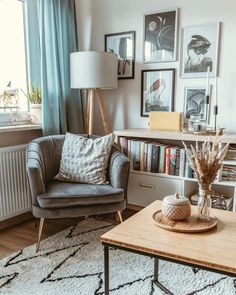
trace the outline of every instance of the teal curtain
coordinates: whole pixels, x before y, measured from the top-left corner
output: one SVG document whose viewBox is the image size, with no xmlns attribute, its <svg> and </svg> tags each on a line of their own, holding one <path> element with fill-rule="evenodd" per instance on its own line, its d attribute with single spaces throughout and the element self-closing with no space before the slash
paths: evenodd
<svg viewBox="0 0 236 295">
<path fill-rule="evenodd" d="M 26 0 L 26 21 L 27 43 L 35 45 L 28 45 L 28 67 L 31 84 L 35 84 L 38 80 L 37 76 L 39 72 L 43 98 L 43 127 L 44 135 L 64 133 L 68 131 L 75 133 L 79 133 L 83 132 L 83 123 L 81 99 L 80 91 L 70 89 L 70 70 L 69 57 L 71 52 L 77 51 L 77 39 L 75 9 L 75 0 Z"/>
<path fill-rule="evenodd" d="M 30 89 L 31 85 L 37 86 L 41 85 L 41 65 L 39 57 L 40 57 L 40 50 L 39 29 L 39 25 L 38 4 L 38 0 L 31 0 L 27 1 L 27 5 L 24 6 L 25 10 L 25 19 L 24 17 L 25 25 L 26 45 L 27 59 L 26 57 L 27 67 L 27 75 L 29 87 Z"/>
</svg>

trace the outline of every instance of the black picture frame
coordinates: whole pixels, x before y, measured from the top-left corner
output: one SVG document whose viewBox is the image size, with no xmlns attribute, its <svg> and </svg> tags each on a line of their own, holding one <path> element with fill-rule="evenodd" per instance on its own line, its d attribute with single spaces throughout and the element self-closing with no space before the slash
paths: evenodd
<svg viewBox="0 0 236 295">
<path fill-rule="evenodd" d="M 169 112 L 174 110 L 174 100 L 175 78 L 175 68 L 169 69 L 150 69 L 141 71 L 141 117 L 148 117 L 148 113 L 151 111 L 165 111 Z"/>
<path fill-rule="evenodd" d="M 127 32 L 122 32 L 110 34 L 105 34 L 105 51 L 108 52 L 112 52 L 117 54 L 118 56 L 118 79 L 134 79 L 135 71 L 135 50 L 136 36 L 136 32 L 134 31 L 125 31 Z"/>
</svg>

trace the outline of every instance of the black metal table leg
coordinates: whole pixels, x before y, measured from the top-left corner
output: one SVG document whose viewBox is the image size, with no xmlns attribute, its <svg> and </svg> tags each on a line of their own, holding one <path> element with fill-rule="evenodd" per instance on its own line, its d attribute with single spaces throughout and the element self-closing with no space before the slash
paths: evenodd
<svg viewBox="0 0 236 295">
<path fill-rule="evenodd" d="M 160 283 L 158 279 L 159 273 L 159 259 L 155 258 L 154 259 L 154 280 L 153 280 L 156 285 L 167 294 L 170 295 L 175 295 L 161 283 Z"/>
<path fill-rule="evenodd" d="M 109 246 L 104 245 L 104 293 L 105 295 L 109 295 Z"/>
<path fill-rule="evenodd" d="M 155 258 L 154 259 L 154 281 L 158 281 L 158 277 L 159 267 L 159 259 Z"/>
</svg>

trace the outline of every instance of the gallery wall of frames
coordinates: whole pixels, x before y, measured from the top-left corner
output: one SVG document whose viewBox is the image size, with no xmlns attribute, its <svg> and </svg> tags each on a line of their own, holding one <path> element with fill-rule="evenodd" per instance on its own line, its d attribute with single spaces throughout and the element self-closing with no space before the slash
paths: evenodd
<svg viewBox="0 0 236 295">
<path fill-rule="evenodd" d="M 236 107 L 236 62 L 234 57 L 236 50 L 236 43 L 235 34 L 236 20 L 232 12 L 236 10 L 236 3 L 227 0 L 223 3 L 212 0 L 200 1 L 180 1 L 169 0 L 157 2 L 150 0 L 143 1 L 105 0 L 98 2 L 91 0 L 92 10 L 87 7 L 87 14 L 78 7 L 78 12 L 82 19 L 78 18 L 79 38 L 82 50 L 103 50 L 116 53 L 119 57 L 118 74 L 118 90 L 104 91 L 106 107 L 110 116 L 112 126 L 114 130 L 126 128 L 147 128 L 149 111 L 174 111 L 183 112 L 183 118 L 184 122 L 192 117 L 205 118 L 214 126 L 214 110 L 218 111 L 218 123 L 220 127 L 225 127 L 227 132 L 236 132 L 233 111 Z M 82 28 L 87 15 L 93 18 L 91 26 L 84 32 Z M 77 0 L 85 6 L 86 0 Z M 209 96 L 209 104 L 205 103 Z"/>
<path fill-rule="evenodd" d="M 202 78 L 206 77 L 208 83 L 209 77 L 217 77 L 217 69 L 220 22 L 214 23 L 199 24 L 190 26 L 182 27 L 180 41 L 178 39 L 178 16 L 179 8 L 144 15 L 143 27 L 143 63 L 157 63 L 176 62 L 177 58 L 177 44 L 179 44 L 181 53 L 180 64 L 180 78 Z M 175 68 L 164 68 L 160 69 L 141 70 L 141 85 L 140 108 L 140 115 L 147 118 L 150 111 L 174 111 L 174 100 Z M 116 53 L 118 56 L 118 79 L 134 79 L 135 55 L 135 42 L 136 32 L 133 31 L 108 34 L 105 35 L 105 51 Z M 206 100 L 209 95 L 210 88 L 203 85 L 202 87 L 186 87 L 185 92 L 183 110 L 183 122 L 191 118 L 205 119 L 206 115 Z"/>
</svg>

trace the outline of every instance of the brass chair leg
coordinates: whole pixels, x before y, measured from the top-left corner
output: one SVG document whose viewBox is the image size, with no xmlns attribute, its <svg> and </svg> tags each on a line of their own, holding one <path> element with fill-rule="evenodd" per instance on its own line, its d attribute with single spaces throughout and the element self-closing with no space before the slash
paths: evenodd
<svg viewBox="0 0 236 295">
<path fill-rule="evenodd" d="M 122 216 L 121 211 L 117 211 L 118 217 L 121 224 L 123 221 L 123 220 Z"/>
<path fill-rule="evenodd" d="M 38 223 L 37 220 L 37 218 L 34 218 L 34 227 L 36 228 Z"/>
<path fill-rule="evenodd" d="M 45 218 L 44 220 L 44 218 L 40 218 L 39 228 L 38 237 L 36 248 L 36 253 L 38 253 L 40 246 L 41 237 L 44 223 Z"/>
</svg>

